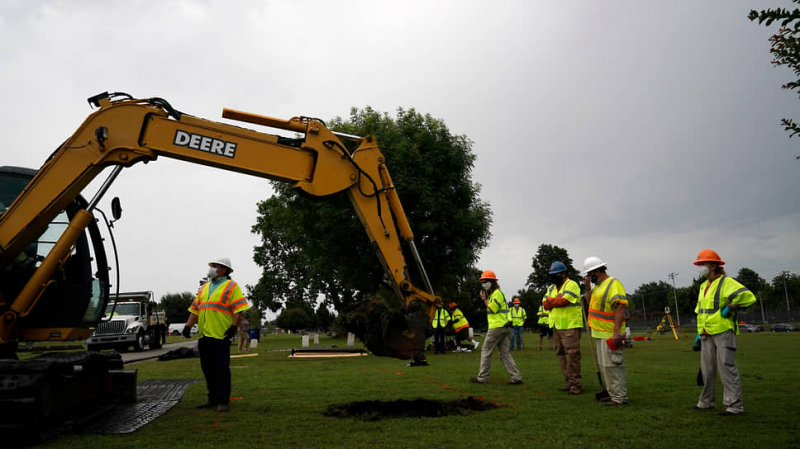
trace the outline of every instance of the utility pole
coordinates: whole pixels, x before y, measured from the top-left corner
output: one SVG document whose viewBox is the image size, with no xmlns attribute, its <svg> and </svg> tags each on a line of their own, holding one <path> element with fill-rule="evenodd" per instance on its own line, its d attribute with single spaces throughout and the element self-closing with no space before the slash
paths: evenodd
<svg viewBox="0 0 800 449">
<path fill-rule="evenodd" d="M 679 275 L 679 273 L 672 272 L 668 274 L 668 276 L 672 281 L 673 285 L 673 289 L 675 304 L 677 322 L 680 327 L 680 321 L 679 310 L 677 301 L 677 297 L 675 283 L 675 276 Z"/>
<path fill-rule="evenodd" d="M 779 273 L 782 275 L 783 279 L 784 288 L 787 307 L 787 314 L 791 313 L 790 312 L 790 305 L 788 295 L 788 291 L 786 285 L 786 275 L 789 274 L 789 271 L 783 271 Z"/>
<path fill-rule="evenodd" d="M 643 310 L 645 324 L 647 327 L 647 318 L 645 306 L 644 296 L 642 296 Z"/>
</svg>

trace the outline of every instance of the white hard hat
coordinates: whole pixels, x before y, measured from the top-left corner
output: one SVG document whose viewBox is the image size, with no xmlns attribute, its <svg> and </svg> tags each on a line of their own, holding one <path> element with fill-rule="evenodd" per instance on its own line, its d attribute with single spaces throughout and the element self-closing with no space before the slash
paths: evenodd
<svg viewBox="0 0 800 449">
<path fill-rule="evenodd" d="M 591 257 L 586 258 L 583 264 L 584 270 L 583 274 L 586 275 L 590 272 L 598 268 L 607 266 L 608 265 L 598 257 L 594 256 L 589 256 Z"/>
<path fill-rule="evenodd" d="M 226 257 L 221 257 L 216 259 L 209 262 L 209 266 L 212 264 L 216 264 L 221 265 L 227 268 L 231 274 L 234 271 L 231 265 L 230 259 Z"/>
</svg>

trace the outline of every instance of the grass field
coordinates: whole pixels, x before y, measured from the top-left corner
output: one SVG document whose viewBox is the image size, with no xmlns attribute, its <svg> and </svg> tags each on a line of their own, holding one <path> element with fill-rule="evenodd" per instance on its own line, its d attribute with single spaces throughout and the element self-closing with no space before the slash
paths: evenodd
<svg viewBox="0 0 800 449">
<path fill-rule="evenodd" d="M 743 381 L 745 416 L 721 417 L 714 412 L 693 410 L 701 387 L 695 386 L 700 354 L 691 351 L 692 340 L 675 341 L 670 334 L 653 341 L 637 342 L 626 354 L 630 406 L 608 408 L 595 401 L 593 393 L 600 389 L 588 350 L 588 340 L 583 337 L 583 364 L 584 395 L 569 396 L 556 389 L 564 383 L 553 351 L 535 351 L 538 335 L 525 333 L 526 349 L 512 353 L 523 375 L 525 385 L 507 385 L 508 376 L 495 354 L 490 384 L 471 384 L 468 379 L 478 373 L 479 353 L 429 354 L 430 367 L 406 367 L 406 361 L 369 356 L 335 359 L 300 360 L 287 358 L 288 353 L 275 350 L 300 346 L 300 335 L 269 335 L 258 344 L 258 356 L 232 359 L 233 389 L 230 413 L 195 410 L 195 405 L 205 401 L 204 382 L 190 385 L 180 403 L 164 415 L 131 435 L 66 435 L 39 447 L 52 448 L 214 448 L 297 447 L 311 448 L 406 447 L 445 448 L 498 447 L 543 447 L 674 448 L 688 447 L 753 448 L 787 448 L 800 446 L 800 333 L 768 333 L 740 335 L 737 361 Z M 324 416 L 328 406 L 366 400 L 390 401 L 419 398 L 452 401 L 471 395 L 505 406 L 494 410 L 433 418 L 406 418 L 371 421 Z M 150 361 L 137 364 L 140 380 L 158 378 L 202 378 L 198 358 L 166 362 Z M 321 337 L 320 344 L 344 346 L 344 341 Z M 717 382 L 717 412 L 722 411 L 722 385 Z"/>
</svg>

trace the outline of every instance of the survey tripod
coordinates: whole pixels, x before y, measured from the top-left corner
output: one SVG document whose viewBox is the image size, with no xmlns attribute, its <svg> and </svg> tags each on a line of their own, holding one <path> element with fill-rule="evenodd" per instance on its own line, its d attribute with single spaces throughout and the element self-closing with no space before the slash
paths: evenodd
<svg viewBox="0 0 800 449">
<path fill-rule="evenodd" d="M 687 334 L 683 331 L 680 325 L 675 322 L 670 314 L 670 310 L 668 306 L 665 309 L 665 315 L 653 333 L 650 338 L 653 339 L 658 332 L 663 329 L 668 323 L 674 336 L 675 340 L 679 340 L 678 333 L 677 335 L 676 328 L 685 338 L 689 338 Z"/>
</svg>

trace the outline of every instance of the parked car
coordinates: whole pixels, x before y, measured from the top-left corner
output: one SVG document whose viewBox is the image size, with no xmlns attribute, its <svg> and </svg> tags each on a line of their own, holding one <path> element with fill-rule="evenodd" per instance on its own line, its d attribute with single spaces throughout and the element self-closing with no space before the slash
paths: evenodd
<svg viewBox="0 0 800 449">
<path fill-rule="evenodd" d="M 798 327 L 790 324 L 784 323 L 780 323 L 778 324 L 774 324 L 771 328 L 771 332 L 791 332 L 800 330 Z"/>
<path fill-rule="evenodd" d="M 750 324 L 740 324 L 739 326 L 740 332 L 761 332 L 762 328 L 759 326 L 754 325 Z"/>
<path fill-rule="evenodd" d="M 186 323 L 174 323 L 169 325 L 169 335 L 173 336 L 177 336 L 181 335 L 182 330 Z M 197 325 L 194 325 L 191 330 L 191 334 L 197 334 L 198 330 L 197 329 Z"/>
</svg>

